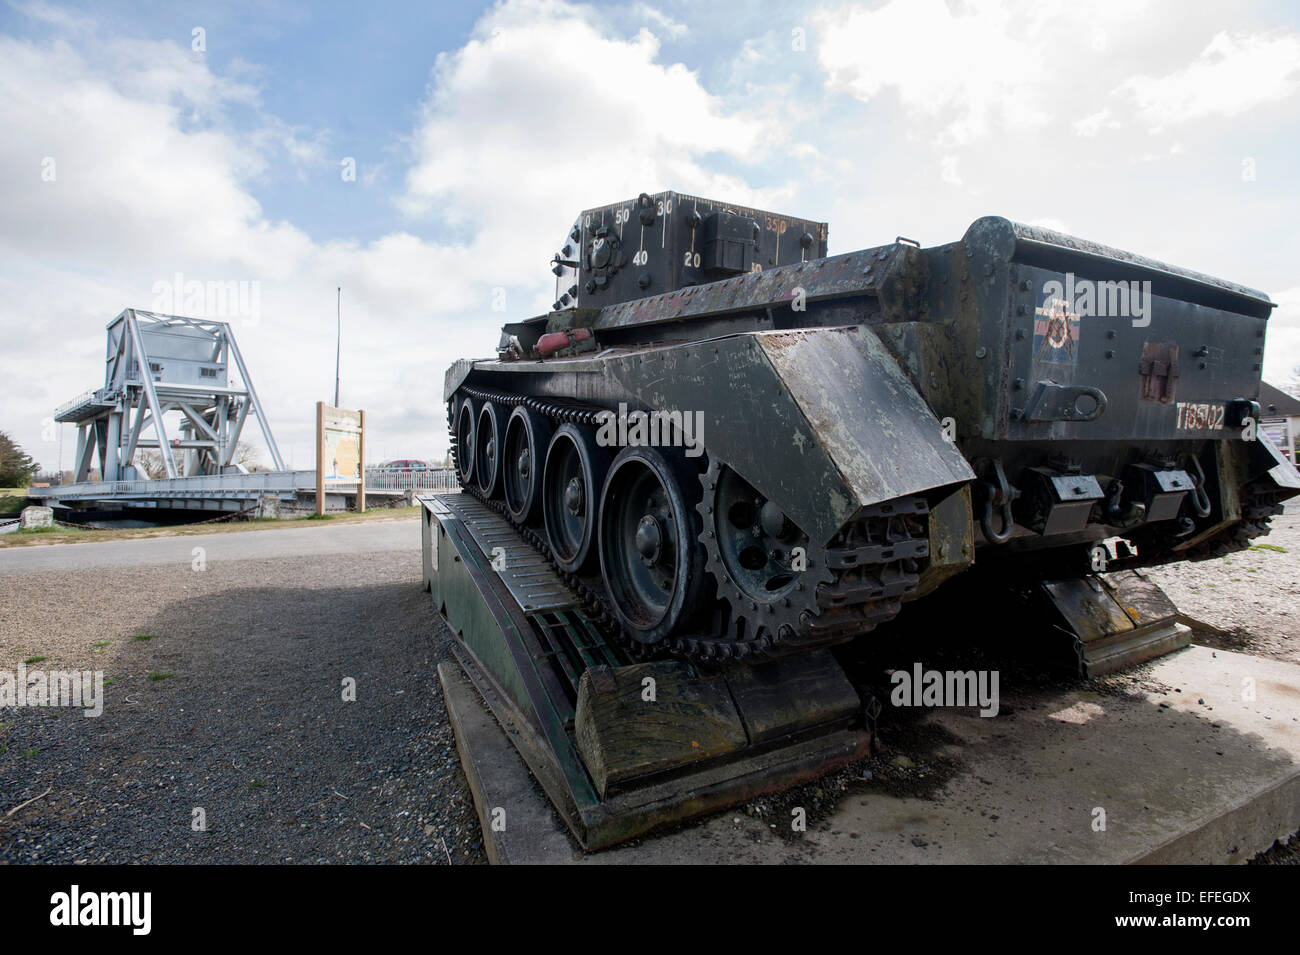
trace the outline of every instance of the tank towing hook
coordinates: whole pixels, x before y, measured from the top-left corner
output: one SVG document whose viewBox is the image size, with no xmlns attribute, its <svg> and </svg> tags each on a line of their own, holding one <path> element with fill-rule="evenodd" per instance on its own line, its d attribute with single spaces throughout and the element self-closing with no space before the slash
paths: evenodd
<svg viewBox="0 0 1300 955">
<path fill-rule="evenodd" d="M 983 503 L 980 521 L 981 529 L 986 539 L 991 543 L 999 544 L 1004 543 L 1011 538 L 1015 523 L 1012 513 L 1012 503 L 1021 496 L 1021 491 L 1008 481 L 1001 459 L 984 460 L 984 466 L 976 470 L 986 472 L 986 479 L 978 483 L 983 493 Z M 993 508 L 999 508 L 1001 520 L 1001 531 L 993 532 Z M 990 469 L 992 480 L 988 480 Z"/>
</svg>

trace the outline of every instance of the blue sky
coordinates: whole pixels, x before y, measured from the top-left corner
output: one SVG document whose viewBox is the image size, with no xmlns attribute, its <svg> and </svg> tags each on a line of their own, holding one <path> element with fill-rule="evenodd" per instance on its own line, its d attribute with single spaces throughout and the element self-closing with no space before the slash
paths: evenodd
<svg viewBox="0 0 1300 955">
<path fill-rule="evenodd" d="M 1279 304 L 1270 327 L 1265 373 L 1278 382 L 1300 364 L 1300 185 L 1294 157 L 1300 147 L 1300 22 L 1287 3 L 1070 2 L 903 0 L 867 3 L 744 4 L 722 16 L 712 4 L 511 0 L 496 4 L 67 4 L 18 0 L 0 6 L 0 311 L 9 347 L 0 351 L 0 423 L 46 465 L 59 454 L 43 422 L 55 405 L 102 382 L 103 325 L 126 305 L 149 308 L 157 286 L 180 272 L 189 280 L 258 282 L 260 315 L 234 324 L 287 459 L 311 467 L 311 404 L 333 391 L 334 287 L 344 286 L 344 404 L 367 408 L 376 456 L 439 456 L 446 446 L 439 405 L 443 370 L 454 358 L 491 353 L 500 322 L 538 313 L 552 297 L 546 262 L 578 210 L 669 187 L 829 221 L 833 253 L 912 235 L 927 246 L 954 240 L 982 214 L 1042 224 L 1266 290 Z M 356 160 L 355 182 L 340 175 L 346 159 Z M 205 50 L 192 50 L 194 28 L 202 28 Z"/>
<path fill-rule="evenodd" d="M 353 156 L 362 170 L 393 162 L 411 128 L 437 54 L 460 47 L 487 3 L 384 3 L 369 7 L 352 3 L 237 2 L 168 4 L 100 2 L 57 5 L 59 11 L 111 24 L 120 35 L 166 39 L 190 48 L 196 26 L 205 30 L 205 60 L 213 73 L 244 77 L 257 84 L 265 110 L 302 129 L 306 135 L 327 133 L 331 148 L 341 156 Z M 321 168 L 306 176 L 290 165 L 274 165 L 247 186 L 269 218 L 288 218 L 320 240 L 340 237 L 375 238 L 402 225 L 393 208 L 342 184 L 333 169 Z M 25 14 L 23 6 L 0 6 L 0 32 L 37 41 L 57 40 L 67 29 Z M 256 118 L 246 115 L 235 119 L 250 123 Z"/>
</svg>

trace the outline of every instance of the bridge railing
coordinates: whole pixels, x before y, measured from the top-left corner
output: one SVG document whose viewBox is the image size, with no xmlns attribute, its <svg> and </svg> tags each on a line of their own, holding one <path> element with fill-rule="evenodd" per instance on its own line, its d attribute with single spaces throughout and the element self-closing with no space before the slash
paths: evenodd
<svg viewBox="0 0 1300 955">
<path fill-rule="evenodd" d="M 315 471 L 281 471 L 155 479 L 121 480 L 110 482 L 87 482 L 30 489 L 30 496 L 55 499 L 110 500 L 197 498 L 233 498 L 253 500 L 263 494 L 273 494 L 284 497 L 313 492 L 315 488 Z M 459 490 L 453 468 L 438 468 L 421 471 L 387 471 L 383 469 L 367 469 L 366 478 L 367 490 L 379 493 L 411 490 L 444 493 Z M 355 486 L 330 486 L 329 493 L 355 493 Z"/>
<path fill-rule="evenodd" d="M 301 487 L 314 483 L 314 471 L 285 471 L 200 476 L 150 480 L 146 479 L 106 482 L 87 482 L 41 488 L 34 496 L 69 499 L 80 498 L 86 499 L 204 497 L 232 497 L 252 498 L 261 493 L 284 495 L 292 495 Z"/>
<path fill-rule="evenodd" d="M 454 468 L 442 468 L 402 471 L 379 468 L 368 468 L 366 472 L 366 482 L 367 490 L 417 490 L 444 493 L 458 491 L 458 484 Z"/>
<path fill-rule="evenodd" d="M 68 401 L 56 407 L 54 414 L 56 418 L 76 408 L 89 403 L 95 395 L 95 390 L 87 391 Z"/>
</svg>

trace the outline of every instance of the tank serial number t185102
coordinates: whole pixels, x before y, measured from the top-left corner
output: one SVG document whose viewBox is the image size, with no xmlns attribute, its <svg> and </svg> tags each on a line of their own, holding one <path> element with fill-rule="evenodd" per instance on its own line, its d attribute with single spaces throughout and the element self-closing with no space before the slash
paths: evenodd
<svg viewBox="0 0 1300 955">
<path fill-rule="evenodd" d="M 447 372 L 445 389 L 455 461 L 463 488 L 500 512 L 566 576 L 623 646 L 642 658 L 667 652 L 703 661 L 763 659 L 835 645 L 870 630 L 978 562 L 1011 574 L 1063 577 L 1217 556 L 1247 545 L 1300 487 L 1296 471 L 1256 429 L 1263 345 L 1272 302 L 1256 290 L 996 216 L 978 220 L 954 243 L 923 249 L 905 240 L 828 258 L 826 224 L 667 192 L 582 213 L 553 259 L 557 296 L 551 313 L 504 326 L 496 359 L 457 361 Z"/>
</svg>

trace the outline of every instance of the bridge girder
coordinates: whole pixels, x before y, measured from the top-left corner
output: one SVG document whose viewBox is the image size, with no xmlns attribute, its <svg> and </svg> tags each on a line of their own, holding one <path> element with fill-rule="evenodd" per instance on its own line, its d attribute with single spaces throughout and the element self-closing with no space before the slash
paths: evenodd
<svg viewBox="0 0 1300 955">
<path fill-rule="evenodd" d="M 54 418 L 78 425 L 75 482 L 87 481 L 94 458 L 98 457 L 103 481 L 129 479 L 140 475 L 134 460 L 139 449 L 158 449 L 168 478 L 247 472 L 236 458 L 239 440 L 250 416 L 257 424 L 277 471 L 285 470 L 274 436 L 229 323 L 126 308 L 107 325 L 105 385 L 62 406 Z"/>
</svg>

